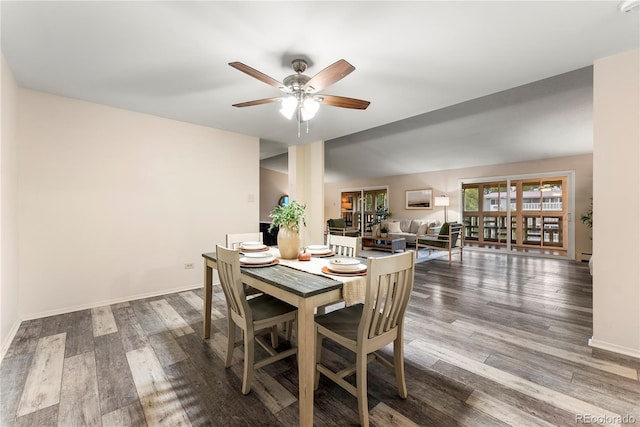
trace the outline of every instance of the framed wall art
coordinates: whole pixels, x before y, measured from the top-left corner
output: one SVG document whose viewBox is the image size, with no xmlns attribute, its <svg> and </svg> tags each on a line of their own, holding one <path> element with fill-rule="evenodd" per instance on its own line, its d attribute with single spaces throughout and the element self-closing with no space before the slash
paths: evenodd
<svg viewBox="0 0 640 427">
<path fill-rule="evenodd" d="M 433 209 L 433 189 L 422 189 L 420 190 L 410 190 L 406 191 L 406 209 Z"/>
</svg>

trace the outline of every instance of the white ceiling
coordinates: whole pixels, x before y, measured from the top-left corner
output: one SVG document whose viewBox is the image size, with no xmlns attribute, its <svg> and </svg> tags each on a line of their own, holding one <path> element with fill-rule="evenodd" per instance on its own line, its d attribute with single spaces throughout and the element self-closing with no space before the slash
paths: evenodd
<svg viewBox="0 0 640 427">
<path fill-rule="evenodd" d="M 327 180 L 389 175 L 578 154 L 592 151 L 591 118 L 591 67 L 593 60 L 640 46 L 640 13 L 620 13 L 617 1 L 547 1 L 303 2 L 205 2 L 169 1 L 111 2 L 1 1 L 2 50 L 19 86 L 260 137 L 263 158 L 286 151 L 287 146 L 325 139 Z M 279 91 L 226 65 L 238 60 L 280 81 L 291 73 L 290 60 L 301 55 L 311 62 L 306 74 L 311 76 L 342 57 L 357 68 L 352 74 L 321 92 L 370 100 L 370 107 L 363 111 L 323 106 L 298 139 L 296 124 L 279 116 L 277 103 L 237 109 L 230 104 L 280 95 Z M 272 168 L 283 164 L 275 158 Z"/>
</svg>

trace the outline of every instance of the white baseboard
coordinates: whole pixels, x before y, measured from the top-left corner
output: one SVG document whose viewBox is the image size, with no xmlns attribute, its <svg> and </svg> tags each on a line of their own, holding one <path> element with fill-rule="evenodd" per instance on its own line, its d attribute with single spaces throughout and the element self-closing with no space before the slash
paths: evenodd
<svg viewBox="0 0 640 427">
<path fill-rule="evenodd" d="M 204 284 L 197 284 L 195 285 L 190 285 L 169 289 L 140 294 L 102 301 L 59 309 L 42 312 L 29 315 L 22 319 L 22 321 L 38 319 L 40 318 L 62 314 L 114 304 L 157 296 L 179 292 L 182 292 L 202 288 Z"/>
<path fill-rule="evenodd" d="M 588 344 L 590 346 L 596 348 L 613 352 L 640 359 L 640 350 L 617 345 L 590 338 Z"/>
<path fill-rule="evenodd" d="M 8 335 L 2 344 L 2 346 L 0 349 L 0 366 L 4 358 L 10 346 L 10 345 L 15 337 L 19 328 L 21 321 L 16 321 L 12 328 L 11 329 Z"/>
</svg>

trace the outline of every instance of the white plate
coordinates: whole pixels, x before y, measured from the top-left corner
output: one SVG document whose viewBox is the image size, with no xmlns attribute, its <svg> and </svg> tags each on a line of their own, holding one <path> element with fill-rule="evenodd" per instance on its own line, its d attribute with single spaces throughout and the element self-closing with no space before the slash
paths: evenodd
<svg viewBox="0 0 640 427">
<path fill-rule="evenodd" d="M 329 246 L 327 245 L 310 245 L 306 248 L 310 251 L 317 251 L 326 250 L 330 250 Z"/>
<path fill-rule="evenodd" d="M 308 252 L 312 254 L 319 255 L 324 254 L 328 254 L 332 252 L 333 251 L 329 248 L 317 249 L 312 249 L 308 248 Z"/>
<path fill-rule="evenodd" d="M 264 251 L 266 252 L 252 252 L 244 253 L 243 256 L 247 258 L 253 258 L 262 259 L 267 258 L 271 258 L 274 256 L 268 251 Z"/>
<path fill-rule="evenodd" d="M 330 261 L 331 266 L 340 265 L 340 266 L 349 265 L 355 265 L 360 264 L 360 260 L 352 258 L 335 258 Z"/>
<path fill-rule="evenodd" d="M 275 258 L 272 254 L 268 257 L 254 258 L 244 256 L 240 258 L 240 262 L 246 264 L 267 264 L 272 262 L 276 259 Z"/>
<path fill-rule="evenodd" d="M 261 242 L 243 242 L 240 244 L 240 248 L 245 249 L 250 249 L 254 250 L 258 249 L 262 249 L 266 247 L 266 245 Z"/>
<path fill-rule="evenodd" d="M 336 272 L 349 273 L 365 271 L 367 268 L 367 266 L 363 264 L 349 265 L 344 265 L 334 264 L 328 266 L 329 270 L 335 271 Z"/>
</svg>

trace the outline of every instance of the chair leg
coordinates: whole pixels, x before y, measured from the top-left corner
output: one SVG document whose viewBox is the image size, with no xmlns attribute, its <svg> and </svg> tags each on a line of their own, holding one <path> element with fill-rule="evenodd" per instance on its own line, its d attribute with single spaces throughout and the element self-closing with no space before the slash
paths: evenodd
<svg viewBox="0 0 640 427">
<path fill-rule="evenodd" d="M 315 358 L 316 366 L 314 366 L 315 377 L 314 378 L 314 390 L 317 390 L 319 386 L 320 373 L 317 368 L 317 367 L 321 362 L 322 344 L 323 340 L 323 336 L 316 332 L 316 353 Z"/>
<path fill-rule="evenodd" d="M 226 358 L 225 364 L 225 368 L 230 367 L 232 363 L 233 353 L 235 347 L 235 343 L 236 337 L 235 338 L 236 327 L 235 323 L 229 317 L 228 322 L 228 342 Z"/>
<path fill-rule="evenodd" d="M 358 408 L 361 426 L 365 427 L 369 427 L 368 405 L 367 396 L 367 354 L 361 352 L 356 355 L 356 379 Z"/>
<path fill-rule="evenodd" d="M 291 342 L 292 336 L 293 322 L 291 321 L 287 321 L 289 322 L 285 322 L 284 326 L 285 330 L 285 339 L 290 342 Z"/>
<path fill-rule="evenodd" d="M 271 329 L 271 344 L 274 349 L 276 349 L 277 348 L 279 343 L 278 338 L 278 327 L 277 325 L 273 325 Z"/>
<path fill-rule="evenodd" d="M 242 394 L 246 395 L 250 392 L 254 369 L 254 344 L 255 340 L 254 336 L 254 332 L 252 328 L 247 329 L 249 330 L 244 331 L 244 362 L 243 375 Z"/>
<path fill-rule="evenodd" d="M 396 381 L 398 389 L 399 396 L 404 399 L 406 399 L 408 395 L 405 377 L 404 363 L 403 340 L 401 336 L 395 340 L 393 345 L 394 351 L 394 364 Z"/>
</svg>

